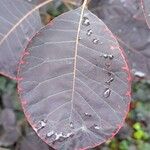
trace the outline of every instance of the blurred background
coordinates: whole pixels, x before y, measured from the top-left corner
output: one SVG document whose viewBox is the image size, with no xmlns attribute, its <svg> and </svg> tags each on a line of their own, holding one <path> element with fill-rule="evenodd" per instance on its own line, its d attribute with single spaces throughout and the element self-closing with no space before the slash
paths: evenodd
<svg viewBox="0 0 150 150">
<path fill-rule="evenodd" d="M 124 125 L 114 138 L 99 146 L 90 150 L 150 150 L 150 79 L 148 78 L 150 71 L 150 29 L 147 27 L 141 6 L 139 0 L 89 0 L 88 7 L 95 14 L 106 23 L 106 24 L 114 34 L 118 40 L 120 44 L 124 49 L 129 60 L 133 77 L 132 88 L 132 100 L 129 112 Z M 16 82 L 5 77 L 0 74 L 0 150 L 52 150 L 52 148 L 48 147 L 45 143 L 41 141 L 31 128 L 26 119 L 22 110 L 18 95 L 17 94 L 17 86 Z M 54 18 L 66 11 L 74 9 L 82 4 L 82 0 L 55 0 L 54 2 L 40 9 L 41 18 L 43 23 L 46 24 L 50 22 Z M 36 0 L 26 0 L 34 4 L 38 1 Z M 39 0 L 40 3 L 45 0 Z"/>
</svg>

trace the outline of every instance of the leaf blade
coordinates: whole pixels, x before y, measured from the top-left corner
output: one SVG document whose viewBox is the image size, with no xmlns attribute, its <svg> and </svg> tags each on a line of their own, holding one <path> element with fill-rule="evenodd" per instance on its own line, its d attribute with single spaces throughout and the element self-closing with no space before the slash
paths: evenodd
<svg viewBox="0 0 150 150">
<path fill-rule="evenodd" d="M 6 0 L 5 0 L 0 2 L 1 6 L 0 5 L 1 12 L 0 19 L 1 23 L 0 30 L 1 35 L 0 40 L 0 54 L 1 58 L 0 65 L 0 72 L 5 75 L 11 77 L 15 79 L 16 78 L 17 66 L 19 62 L 20 57 L 27 45 L 30 40 L 33 36 L 42 26 L 38 10 L 41 7 L 52 1 L 53 0 L 48 0 L 42 3 L 35 7 L 28 3 L 15 0 L 14 1 Z M 10 53 L 12 54 L 10 56 L 9 52 Z"/>
<path fill-rule="evenodd" d="M 143 0 L 141 0 L 141 3 L 144 15 L 148 26 L 150 29 L 150 5 L 149 1 Z"/>
<path fill-rule="evenodd" d="M 53 22 L 40 31 L 40 33 L 34 38 L 33 43 L 28 46 L 28 49 L 31 55 L 23 57 L 23 61 L 27 61 L 28 63 L 20 66 L 19 75 L 23 80 L 19 82 L 20 95 L 21 99 L 23 106 L 25 113 L 30 115 L 30 120 L 31 124 L 40 137 L 50 145 L 57 149 L 78 149 L 95 146 L 96 144 L 101 143 L 111 136 L 112 132 L 118 130 L 118 124 L 122 124 L 130 101 L 130 95 L 126 95 L 130 90 L 130 85 L 128 77 L 129 71 L 124 57 L 117 42 L 102 21 L 86 9 L 84 12 L 84 17 L 88 17 L 91 24 L 87 26 L 81 25 L 81 32 L 78 34 L 78 24 L 74 22 L 80 22 L 80 18 L 81 8 L 68 12 L 54 19 Z M 93 33 L 98 33 L 90 36 L 86 34 L 90 27 Z M 69 60 L 65 58 L 76 58 L 76 65 L 74 65 L 74 60 Z M 77 43 L 76 41 L 77 37 L 82 37 Z M 74 99 L 72 102 L 72 92 L 74 95 Z M 46 136 L 52 133 L 54 134 L 49 137 Z M 95 39 L 98 39 L 98 43 L 95 43 Z M 55 60 L 63 59 L 63 61 L 55 61 Z M 74 30 L 77 32 L 70 32 L 70 30 Z M 39 65 L 32 70 L 29 69 Z M 110 77 L 116 78 L 113 81 Z M 37 59 L 39 56 L 42 60 Z M 50 45 L 46 44 L 50 41 Z M 73 73 L 75 69 L 77 73 Z M 75 129 L 71 129 L 73 125 Z M 75 41 L 73 42 L 66 42 L 68 41 Z M 111 67 L 109 69 L 109 62 Z M 70 119 L 71 113 L 72 111 L 72 116 Z"/>
</svg>

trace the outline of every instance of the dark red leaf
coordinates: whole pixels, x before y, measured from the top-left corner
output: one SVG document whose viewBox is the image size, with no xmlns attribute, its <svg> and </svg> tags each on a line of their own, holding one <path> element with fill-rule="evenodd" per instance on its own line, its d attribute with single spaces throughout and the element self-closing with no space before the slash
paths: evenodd
<svg viewBox="0 0 150 150">
<path fill-rule="evenodd" d="M 144 12 L 145 18 L 147 22 L 147 24 L 149 27 L 150 29 L 150 1 L 148 0 L 141 0 L 142 7 Z"/>
<path fill-rule="evenodd" d="M 16 118 L 14 113 L 13 110 L 9 109 L 6 109 L 2 110 L 0 119 L 3 126 L 6 131 L 8 129 L 16 126 Z"/>
<path fill-rule="evenodd" d="M 99 1 L 93 0 L 91 6 L 91 10 L 101 18 L 116 36 L 120 44 L 124 49 L 125 50 L 128 57 L 133 74 L 140 77 L 146 77 L 144 76 L 150 77 L 150 31 L 147 26 L 145 22 L 141 7 L 141 4 L 139 0 L 135 0 L 129 1 L 131 0 L 124 1 L 116 0 L 109 2 L 111 1 Z"/>
<path fill-rule="evenodd" d="M 40 140 L 37 135 L 36 136 L 34 132 L 30 132 L 32 133 L 28 133 L 26 137 L 25 136 L 21 142 L 20 149 L 21 150 L 51 150 L 53 149 L 49 149 L 47 145 Z"/>
<path fill-rule="evenodd" d="M 22 62 L 19 69 L 18 76 L 20 79 L 18 87 L 19 89 L 21 100 L 25 114 L 33 128 L 43 140 L 56 149 L 68 149 L 70 150 L 94 147 L 104 142 L 116 134 L 122 125 L 127 114 L 130 101 L 130 78 L 129 69 L 122 51 L 119 47 L 119 44 L 105 24 L 89 11 L 83 7 L 66 13 L 56 18 L 36 35 L 28 46 L 26 51 L 30 54 L 23 57 Z"/>
<path fill-rule="evenodd" d="M 0 146 L 2 146 L 7 147 L 12 145 L 16 143 L 20 135 L 20 131 L 16 130 L 18 129 L 14 127 L 11 128 L 6 130 L 5 131 L 3 135 L 1 135 L 0 140 Z"/>
<path fill-rule="evenodd" d="M 1 0 L 0 3 L 0 54 L 0 73 L 15 79 L 16 77 L 17 72 L 17 68 L 19 61 L 20 57 L 30 40 L 42 26 L 41 21 L 39 14 L 38 8 L 42 7 L 43 6 L 53 0 L 47 0 L 47 1 L 36 6 L 33 6 L 30 4 L 21 0 Z"/>
</svg>

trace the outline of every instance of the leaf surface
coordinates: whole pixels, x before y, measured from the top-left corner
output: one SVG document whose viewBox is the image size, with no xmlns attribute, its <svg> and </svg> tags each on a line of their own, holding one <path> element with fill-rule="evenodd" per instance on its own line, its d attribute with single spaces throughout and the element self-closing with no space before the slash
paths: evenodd
<svg viewBox="0 0 150 150">
<path fill-rule="evenodd" d="M 31 132 L 27 133 L 26 137 L 23 138 L 20 145 L 20 149 L 23 150 L 54 150 L 52 148 L 48 147 L 48 145 L 43 142 L 34 132 L 30 131 Z"/>
<path fill-rule="evenodd" d="M 109 1 L 98 1 L 95 0 L 91 1 L 91 9 L 97 16 L 103 20 L 117 38 L 121 47 L 125 50 L 127 56 L 129 61 L 130 67 L 132 70 L 133 75 L 140 77 L 143 77 L 150 78 L 150 50 L 149 52 L 150 46 L 150 40 L 149 42 L 150 36 L 150 30 L 145 22 L 145 18 L 144 18 L 142 10 L 140 1 L 136 0 L 130 1 L 122 1 L 118 0 L 112 1 L 109 4 Z"/>
<path fill-rule="evenodd" d="M 125 60 L 123 53 L 119 48 L 118 43 L 104 23 L 88 10 L 82 7 L 72 11 L 70 11 L 56 18 L 48 25 L 44 28 L 33 38 L 33 42 L 29 44 L 27 49 L 30 54 L 23 57 L 22 61 L 24 62 L 19 69 L 18 76 L 20 79 L 18 86 L 24 111 L 30 123 L 39 136 L 51 146 L 56 149 L 60 149 L 70 150 L 94 147 L 104 142 L 115 134 L 122 125 L 127 112 L 130 99 L 130 78 L 128 66 Z"/>
<path fill-rule="evenodd" d="M 25 49 L 31 38 L 35 35 L 37 31 L 39 31 L 42 26 L 41 21 L 39 14 L 38 8 L 51 1 L 52 0 L 47 0 L 46 2 L 42 3 L 37 6 L 36 7 L 24 1 L 20 0 L 3 0 L 1 1 L 0 2 L 0 73 L 8 76 L 12 78 L 16 78 L 17 70 L 18 63 L 21 55 Z"/>
<path fill-rule="evenodd" d="M 141 0 L 142 6 L 144 12 L 145 18 L 147 22 L 147 24 L 149 27 L 150 29 L 150 1 L 148 0 Z"/>
</svg>

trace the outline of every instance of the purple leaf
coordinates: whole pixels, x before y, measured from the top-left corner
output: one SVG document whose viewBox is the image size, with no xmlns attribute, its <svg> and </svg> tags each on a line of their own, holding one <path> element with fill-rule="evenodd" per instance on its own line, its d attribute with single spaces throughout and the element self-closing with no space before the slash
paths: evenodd
<svg viewBox="0 0 150 150">
<path fill-rule="evenodd" d="M 149 27 L 150 29 L 150 1 L 148 0 L 141 0 L 141 2 L 144 13 L 147 24 Z"/>
<path fill-rule="evenodd" d="M 150 31 L 145 22 L 144 17 L 142 11 L 141 4 L 139 0 L 125 1 L 116 0 L 112 1 L 106 0 L 108 1 L 101 1 L 97 2 L 96 0 L 93 0 L 91 6 L 91 10 L 101 18 L 116 36 L 119 42 L 121 47 L 123 47 L 128 57 L 130 66 L 134 75 L 136 76 L 143 77 L 150 77 L 150 50 L 149 52 L 150 46 Z"/>
<path fill-rule="evenodd" d="M 71 150 L 89 148 L 94 147 L 104 142 L 117 133 L 117 132 L 123 124 L 126 114 L 127 114 L 130 101 L 130 76 L 129 69 L 122 51 L 119 47 L 117 40 L 113 36 L 111 32 L 101 20 L 85 8 L 83 7 L 66 13 L 56 18 L 36 35 L 28 46 L 27 51 L 30 55 L 25 55 L 22 59 L 23 64 L 20 65 L 18 75 L 19 80 L 18 87 L 23 108 L 27 118 L 33 128 L 42 139 L 48 144 L 57 150 L 62 149 L 67 149 Z"/>
<path fill-rule="evenodd" d="M 18 140 L 20 136 L 20 130 L 17 129 L 17 127 L 12 127 L 8 129 L 4 131 L 4 132 L 0 137 L 0 146 L 5 147 L 11 146 L 15 144 Z"/>
<path fill-rule="evenodd" d="M 34 132 L 30 132 L 32 133 L 28 133 L 26 137 L 25 136 L 21 142 L 20 149 L 21 150 L 52 150 L 52 149 L 48 147 L 45 143 L 42 142 Z"/>
<path fill-rule="evenodd" d="M 5 130 L 9 130 L 8 129 L 16 126 L 16 117 L 14 112 L 12 111 L 14 110 L 8 109 L 4 109 L 1 113 L 0 119 L 3 126 Z"/>
<path fill-rule="evenodd" d="M 39 8 L 53 0 L 47 0 L 46 2 L 39 5 L 35 7 L 28 3 L 23 1 L 17 0 L 3 0 L 1 1 L 0 2 L 0 50 L 0 73 L 10 77 L 12 78 L 16 78 L 17 71 L 17 67 L 19 62 L 20 57 L 30 40 L 42 26 L 41 21 L 39 14 L 38 8 Z"/>
</svg>

